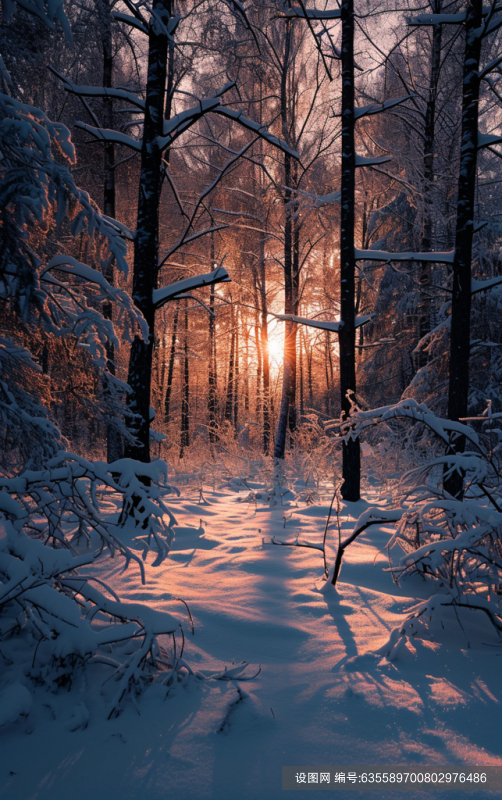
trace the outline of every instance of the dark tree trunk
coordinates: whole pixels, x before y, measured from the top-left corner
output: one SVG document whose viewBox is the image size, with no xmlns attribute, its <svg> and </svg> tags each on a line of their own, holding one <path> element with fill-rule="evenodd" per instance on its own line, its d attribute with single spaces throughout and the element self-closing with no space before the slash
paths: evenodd
<svg viewBox="0 0 502 800">
<path fill-rule="evenodd" d="M 190 441 L 189 412 L 190 390 L 189 362 L 188 343 L 188 300 L 185 301 L 184 322 L 184 364 L 183 387 L 181 411 L 181 425 L 180 448 L 180 459 L 183 458 L 185 449 L 189 447 Z"/>
<path fill-rule="evenodd" d="M 239 313 L 236 311 L 235 320 L 235 339 L 234 362 L 234 375 L 233 398 L 233 423 L 236 434 L 238 430 L 239 416 L 239 386 L 240 370 L 239 349 L 240 345 L 239 340 Z"/>
<path fill-rule="evenodd" d="M 307 362 L 308 368 L 308 378 L 309 400 L 309 406 L 312 410 L 314 405 L 313 392 L 313 377 L 312 364 L 313 356 L 312 347 L 308 348 L 306 347 Z"/>
<path fill-rule="evenodd" d="M 300 424 L 304 415 L 304 374 L 303 351 L 303 341 L 304 337 L 300 334 L 299 343 L 299 360 L 300 378 L 299 382 L 300 404 Z"/>
<path fill-rule="evenodd" d="M 216 351 L 215 326 L 214 310 L 215 296 L 215 290 L 214 285 L 212 283 L 210 297 L 210 311 L 212 312 L 209 317 L 209 348 L 210 352 L 209 357 L 208 396 L 209 430 L 209 440 L 212 445 L 217 441 L 216 404 L 217 406 L 217 374 Z"/>
<path fill-rule="evenodd" d="M 231 331 L 229 357 L 228 368 L 228 377 L 225 408 L 225 418 L 231 425 L 233 417 L 234 384 L 235 343 L 235 319 L 233 306 L 231 306 Z"/>
<path fill-rule="evenodd" d="M 170 408 L 172 392 L 174 368 L 175 356 L 179 310 L 177 306 L 174 315 L 173 328 L 171 340 L 171 344 L 169 360 L 167 383 L 164 407 L 164 419 L 167 426 L 170 421 Z"/>
<path fill-rule="evenodd" d="M 355 312 L 357 317 L 361 312 L 362 290 L 362 281 L 363 280 L 359 279 L 357 285 L 356 299 Z M 364 343 L 364 325 L 361 325 L 359 329 L 359 340 L 358 347 L 362 347 Z M 331 363 L 331 368 L 332 380 L 333 378 L 333 368 L 331 352 L 330 351 Z M 366 245 L 363 243 L 363 249 L 366 249 Z"/>
<path fill-rule="evenodd" d="M 175 45 L 174 36 L 169 39 L 168 50 L 167 82 L 164 115 L 167 120 L 171 119 L 172 111 L 172 107 L 174 96 L 174 73 L 175 51 Z M 174 4 L 173 0 L 164 0 L 167 11 L 170 16 L 174 16 Z M 170 154 L 170 148 L 168 148 L 165 155 L 165 159 L 169 162 Z"/>
<path fill-rule="evenodd" d="M 330 336 L 329 331 L 325 331 L 325 356 L 324 360 L 325 364 L 326 390 L 326 396 L 325 409 L 327 415 L 331 415 L 332 407 L 332 398 L 331 398 L 333 383 L 329 368 L 330 366 Z"/>
<path fill-rule="evenodd" d="M 298 326 L 294 324 L 292 330 L 292 339 L 290 344 L 291 374 L 289 393 L 288 426 L 292 438 L 297 428 L 297 410 L 296 405 L 297 383 L 297 334 Z M 298 315 L 299 302 L 300 250 L 300 229 L 297 221 L 295 221 L 293 226 L 292 261 L 292 290 L 291 305 L 293 314 Z M 296 209 L 293 208 L 294 217 Z"/>
<path fill-rule="evenodd" d="M 342 165 L 341 188 L 341 327 L 339 333 L 341 406 L 343 420 L 349 416 L 351 406 L 348 394 L 356 392 L 355 337 L 355 259 L 354 255 L 355 199 L 354 91 L 354 54 L 353 50 L 354 30 L 354 17 L 353 0 L 342 0 L 341 11 L 342 33 Z M 341 489 L 342 497 L 348 501 L 357 501 L 360 497 L 360 448 L 359 439 L 343 442 L 343 462 L 342 471 L 343 483 Z"/>
<path fill-rule="evenodd" d="M 242 328 L 243 335 L 245 338 L 245 345 L 244 349 L 245 355 L 244 386 L 244 410 L 247 415 L 249 411 L 249 327 L 247 323 Z"/>
<path fill-rule="evenodd" d="M 150 402 L 155 312 L 152 294 L 157 285 L 159 236 L 159 208 L 161 189 L 161 175 L 162 155 L 157 142 L 162 134 L 163 127 L 168 45 L 167 37 L 153 17 L 149 29 L 149 44 L 144 127 L 141 155 L 141 164 L 137 228 L 134 243 L 133 299 L 143 314 L 148 326 L 149 335 L 147 342 L 138 336 L 134 337 L 130 355 L 128 381 L 132 391 L 128 398 L 128 404 L 131 415 L 128 421 L 129 429 L 136 439 L 134 444 L 129 443 L 126 448 L 126 455 L 144 462 L 150 462 Z M 153 10 L 168 23 L 168 16 L 164 0 L 153 0 Z"/>
<path fill-rule="evenodd" d="M 285 325 L 282 393 L 278 424 L 274 447 L 274 458 L 284 459 L 287 433 L 289 422 L 289 412 L 291 396 L 291 386 L 294 369 L 293 362 L 293 353 L 295 348 L 296 324 L 286 320 Z M 291 168 L 292 160 L 290 154 L 284 153 L 284 183 L 285 187 L 283 200 L 285 217 L 284 240 L 285 313 L 293 315 L 293 215 L 291 205 L 292 194 L 291 189 L 292 172 Z M 286 26 L 284 57 L 282 68 L 280 97 L 281 107 L 282 136 L 287 143 L 290 139 L 287 83 L 291 45 L 291 25 L 288 19 Z"/>
<path fill-rule="evenodd" d="M 424 215 L 422 242 L 422 252 L 429 252 L 432 247 L 432 237 L 433 203 L 432 193 L 434 178 L 435 117 L 438 85 L 441 67 L 442 25 L 433 25 L 431 63 L 429 83 L 429 91 L 426 109 L 424 132 L 424 145 L 423 160 L 424 180 L 423 193 Z M 430 286 L 432 274 L 432 267 L 431 262 L 421 262 L 419 276 L 419 281 L 422 290 L 419 305 L 418 334 L 420 340 L 431 331 L 431 309 Z M 422 368 L 427 362 L 427 355 L 426 351 L 420 351 L 417 360 L 417 367 Z M 435 0 L 433 12 L 439 14 L 441 10 L 441 0 Z"/>
<path fill-rule="evenodd" d="M 482 22 L 482 0 L 469 0 L 465 25 L 465 48 L 463 77 L 461 156 L 458 187 L 455 250 L 453 268 L 450 357 L 449 367 L 448 418 L 457 421 L 468 414 L 471 297 L 471 267 L 474 224 L 474 205 L 475 197 L 478 135 L 479 67 L 481 48 L 481 38 L 477 32 Z M 462 493 L 463 476 L 456 472 L 444 481 L 444 488 L 456 497 Z M 466 439 L 459 437 L 451 441 L 449 452 L 463 452 Z"/>
<path fill-rule="evenodd" d="M 261 333 L 261 328 L 259 322 L 259 313 L 256 309 L 255 324 L 255 334 L 257 357 L 256 397 L 256 417 L 257 421 L 261 419 L 263 407 L 262 398 L 263 387 L 262 386 L 262 356 Z"/>
<path fill-rule="evenodd" d="M 101 18 L 103 65 L 103 87 L 112 89 L 113 83 L 113 47 L 111 23 L 111 0 L 101 0 Z M 105 215 L 115 218 L 116 189 L 115 184 L 115 146 L 113 142 L 104 142 L 104 192 L 103 200 Z M 112 130 L 114 126 L 113 99 L 106 96 L 103 100 L 103 123 L 105 128 Z"/>
<path fill-rule="evenodd" d="M 110 0 L 101 0 L 100 9 L 101 38 L 103 58 L 103 86 L 110 89 L 113 84 L 113 44 L 112 37 Z M 115 219 L 116 213 L 115 167 L 115 147 L 113 142 L 106 142 L 104 146 L 104 175 L 103 208 L 105 215 Z M 107 462 L 111 463 L 119 459 L 122 454 L 122 442 L 120 434 L 111 423 L 107 421 L 106 428 L 107 452 Z M 103 98 L 103 123 L 104 127 L 111 130 L 114 126 L 113 102 L 112 98 Z M 111 376 L 115 375 L 115 358 L 114 345 L 110 342 L 106 344 L 107 364 L 107 370 Z M 109 258 L 105 268 L 105 276 L 109 284 L 114 285 L 114 265 L 113 258 Z M 112 302 L 104 302 L 103 307 L 103 315 L 105 319 L 112 320 Z"/>
<path fill-rule="evenodd" d="M 268 309 L 266 283 L 265 244 L 265 234 L 260 234 L 259 286 L 260 294 L 260 304 L 261 324 L 260 328 L 261 336 L 261 349 L 263 384 L 262 404 L 263 420 L 263 451 L 265 455 L 269 454 L 271 442 L 270 396 L 270 364 L 268 338 Z"/>
</svg>

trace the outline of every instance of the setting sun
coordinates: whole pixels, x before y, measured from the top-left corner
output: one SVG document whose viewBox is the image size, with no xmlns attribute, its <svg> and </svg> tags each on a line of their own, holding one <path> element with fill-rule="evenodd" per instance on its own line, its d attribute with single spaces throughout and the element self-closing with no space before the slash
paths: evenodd
<svg viewBox="0 0 502 800">
<path fill-rule="evenodd" d="M 274 335 L 269 338 L 268 347 L 269 355 L 271 360 L 274 365 L 278 367 L 282 364 L 284 355 L 283 350 L 283 341 L 282 336 L 278 335 Z"/>
</svg>

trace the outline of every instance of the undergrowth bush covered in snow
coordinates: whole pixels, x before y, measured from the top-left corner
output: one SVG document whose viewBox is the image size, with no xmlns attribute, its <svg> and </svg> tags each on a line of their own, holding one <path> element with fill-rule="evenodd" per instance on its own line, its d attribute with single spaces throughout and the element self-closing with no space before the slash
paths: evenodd
<svg viewBox="0 0 502 800">
<path fill-rule="evenodd" d="M 366 510 L 355 524 L 353 537 L 370 524 L 395 523 L 395 530 L 388 543 L 390 570 L 396 583 L 411 574 L 418 574 L 430 585 L 433 596 L 413 611 L 414 618 L 438 612 L 443 606 L 454 606 L 482 610 L 498 631 L 502 631 L 502 483 L 499 455 L 502 433 L 499 422 L 502 415 L 492 413 L 490 404 L 481 417 L 461 422 L 454 422 L 436 417 L 426 406 L 408 398 L 396 404 L 368 411 L 354 410 L 344 435 L 360 435 L 374 426 L 392 426 L 394 420 L 406 420 L 433 435 L 436 441 L 429 458 L 421 457 L 422 464 L 404 472 L 395 493 L 396 507 L 389 511 L 374 507 Z M 464 485 L 461 497 L 453 497 L 444 489 L 444 479 L 455 470 L 461 474 Z M 396 557 L 396 547 L 402 551 L 402 556 Z"/>
<path fill-rule="evenodd" d="M 159 461 L 146 465 L 126 460 L 110 464 L 89 462 L 72 454 L 60 452 L 41 470 L 25 470 L 18 477 L 0 480 L 0 595 L 2 654 L 8 663 L 13 640 L 18 642 L 14 649 L 24 655 L 18 668 L 26 678 L 54 689 L 71 685 L 78 668 L 94 663 L 103 663 L 112 667 L 117 687 L 109 708 L 109 715 L 118 713 L 125 694 L 138 693 L 149 680 L 159 653 L 158 636 L 171 636 L 176 653 L 175 635 L 184 638 L 179 619 L 141 604 L 121 602 L 117 594 L 94 574 L 85 572 L 106 552 L 111 556 L 125 558 L 124 569 L 132 561 L 136 562 L 144 582 L 144 565 L 137 553 L 122 542 L 121 537 L 127 529 L 118 525 L 115 517 L 103 514 L 102 501 L 108 497 L 119 499 L 125 507 L 135 495 L 135 519 L 128 524 L 141 525 L 146 553 L 152 538 L 156 543 L 159 561 L 167 554 L 172 532 L 170 524 L 174 519 L 160 498 L 157 484 L 164 467 Z M 173 674 L 183 666 L 182 648 L 178 646 L 178 654 L 168 666 Z M 123 644 L 133 645 L 124 657 Z"/>
</svg>

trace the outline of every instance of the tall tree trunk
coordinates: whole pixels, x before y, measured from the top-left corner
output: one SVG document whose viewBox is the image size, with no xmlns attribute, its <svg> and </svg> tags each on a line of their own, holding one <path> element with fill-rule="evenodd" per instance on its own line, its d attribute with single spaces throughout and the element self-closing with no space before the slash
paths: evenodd
<svg viewBox="0 0 502 800">
<path fill-rule="evenodd" d="M 332 376 L 329 369 L 330 365 L 330 355 L 331 357 L 330 348 L 330 335 L 329 331 L 325 331 L 325 355 L 324 359 L 325 365 L 326 389 L 326 396 L 325 409 L 327 415 L 331 415 L 332 407 L 332 401 L 331 394 L 333 385 Z"/>
<path fill-rule="evenodd" d="M 137 442 L 127 444 L 126 455 L 144 462 L 150 462 L 150 403 L 152 362 L 154 337 L 155 309 L 153 303 L 153 290 L 157 287 L 159 236 L 159 208 L 161 189 L 161 175 L 162 155 L 158 145 L 163 128 L 168 45 L 168 38 L 153 16 L 149 26 L 149 44 L 144 127 L 141 155 L 141 164 L 137 227 L 134 243 L 133 299 L 147 322 L 149 334 L 147 342 L 136 334 L 131 348 L 128 377 L 128 382 L 132 391 L 127 400 L 131 414 L 127 425 Z M 153 10 L 167 25 L 169 17 L 164 0 L 153 0 Z"/>
<path fill-rule="evenodd" d="M 261 327 L 260 325 L 261 339 L 261 350 L 263 382 L 262 407 L 263 417 L 263 451 L 265 455 L 269 455 L 271 443 L 270 393 L 270 364 L 268 334 L 268 311 L 266 274 L 265 251 L 265 235 L 263 232 L 260 236 L 259 279 L 260 301 Z"/>
<path fill-rule="evenodd" d="M 239 380 L 240 376 L 239 343 L 239 313 L 237 310 L 235 320 L 235 339 L 234 362 L 234 375 L 233 398 L 233 423 L 236 435 L 238 431 L 239 413 Z"/>
<path fill-rule="evenodd" d="M 479 29 L 482 23 L 482 0 L 469 0 L 465 24 L 465 48 L 463 74 L 461 151 L 457 202 L 455 253 L 452 270 L 453 274 L 451 318 L 451 333 L 449 367 L 448 418 L 457 421 L 468 414 L 471 296 L 471 267 L 474 226 L 474 205 L 475 197 L 478 135 L 479 71 L 481 40 Z M 455 497 L 462 494 L 463 476 L 456 471 L 451 477 L 444 480 L 444 488 Z M 465 441 L 464 437 L 452 437 L 449 452 L 463 452 Z"/>
<path fill-rule="evenodd" d="M 189 368 L 188 345 L 188 300 L 185 300 L 184 323 L 184 368 L 181 419 L 180 454 L 180 459 L 183 458 L 185 449 L 189 447 L 190 441 L 189 418 L 190 384 Z"/>
<path fill-rule="evenodd" d="M 168 51 L 167 80 L 166 90 L 164 115 L 166 120 L 171 119 L 174 94 L 174 74 L 175 52 L 175 44 L 174 37 L 169 38 Z M 164 0 L 168 14 L 172 17 L 175 13 L 174 4 L 173 0 Z M 168 148 L 165 155 L 165 158 L 169 164 L 170 156 L 170 148 Z"/>
<path fill-rule="evenodd" d="M 291 370 L 291 377 L 289 391 L 288 425 L 291 438 L 297 429 L 297 411 L 296 404 L 297 382 L 297 334 L 298 326 L 295 324 L 292 329 L 292 336 L 290 346 Z M 298 315 L 299 300 L 300 252 L 300 228 L 296 219 L 293 225 L 292 248 L 292 290 L 291 305 L 293 314 Z M 293 205 L 293 216 L 296 217 L 296 210 Z M 292 176 L 296 184 L 296 174 Z M 296 173 L 296 169 L 294 168 L 292 173 Z"/>
<path fill-rule="evenodd" d="M 174 315 L 173 327 L 169 360 L 167 383 L 164 407 L 164 419 L 167 426 L 170 421 L 170 407 L 172 392 L 173 378 L 176 347 L 177 332 L 179 312 L 179 308 L 176 307 Z"/>
<path fill-rule="evenodd" d="M 255 334 L 257 357 L 256 395 L 256 419 L 257 421 L 261 420 L 263 407 L 262 400 L 263 395 L 262 394 L 263 390 L 262 385 L 262 355 L 261 332 L 261 328 L 259 322 L 259 313 L 257 308 L 255 318 Z"/>
<path fill-rule="evenodd" d="M 274 458 L 284 459 L 287 431 L 289 423 L 289 411 L 291 396 L 291 386 L 293 375 L 293 353 L 295 348 L 296 328 L 296 323 L 285 321 L 285 327 L 282 393 L 278 424 L 274 447 Z M 284 240 L 285 313 L 293 315 L 293 254 L 292 250 L 293 218 L 291 203 L 292 196 L 291 187 L 291 157 L 287 151 L 284 155 L 284 183 L 285 187 L 283 201 L 285 217 Z M 287 82 L 289 67 L 291 44 L 291 23 L 287 19 L 286 24 L 284 59 L 282 66 L 280 96 L 281 110 L 282 136 L 287 143 L 290 139 L 288 96 L 288 86 Z"/>
<path fill-rule="evenodd" d="M 231 425 L 233 417 L 234 384 L 235 343 L 235 319 L 234 308 L 232 304 L 231 309 L 231 331 L 229 355 L 228 370 L 228 377 L 225 408 L 225 418 Z"/>
<path fill-rule="evenodd" d="M 341 9 L 342 35 L 342 158 L 341 193 L 341 327 L 339 333 L 341 406 L 343 420 L 349 417 L 351 407 L 348 393 L 356 393 L 355 344 L 355 257 L 354 253 L 355 205 L 354 79 L 354 15 L 353 0 L 342 0 Z M 345 500 L 354 502 L 360 499 L 360 444 L 358 439 L 350 440 L 342 444 L 343 455 L 341 495 Z"/>
<path fill-rule="evenodd" d="M 249 326 L 247 322 L 242 328 L 242 333 L 245 339 L 245 345 L 244 349 L 245 355 L 244 382 L 244 410 L 247 415 L 249 411 Z"/>
<path fill-rule="evenodd" d="M 312 367 L 313 353 L 311 345 L 308 349 L 306 348 L 307 361 L 308 369 L 308 378 L 309 400 L 309 406 L 312 410 L 314 405 L 313 392 L 313 374 Z"/>
<path fill-rule="evenodd" d="M 300 425 L 304 414 L 304 362 L 303 353 L 304 349 L 303 344 L 304 335 L 300 335 L 299 342 L 299 359 L 300 379 L 299 383 L 300 403 Z"/>
<path fill-rule="evenodd" d="M 103 57 L 103 68 L 102 85 L 106 88 L 111 88 L 113 84 L 113 44 L 112 37 L 110 0 L 101 0 L 100 7 L 101 40 Z M 115 219 L 116 213 L 115 158 L 115 147 L 113 142 L 106 142 L 104 146 L 104 175 L 103 208 L 105 215 Z M 107 451 L 107 462 L 111 463 L 122 457 L 122 440 L 118 430 L 107 420 L 106 429 Z M 113 99 L 108 97 L 103 99 L 103 126 L 110 130 L 114 128 Z M 107 364 L 107 370 L 112 376 L 116 374 L 114 345 L 109 341 L 106 346 Z M 110 257 L 107 262 L 105 269 L 105 276 L 109 284 L 114 286 L 114 260 Z M 104 302 L 103 307 L 103 315 L 105 319 L 113 320 L 112 302 Z"/>
<path fill-rule="evenodd" d="M 362 296 L 362 281 L 360 278 L 357 283 L 355 312 L 356 317 L 361 314 Z M 362 347 L 364 343 L 364 325 L 361 325 L 359 329 L 359 342 L 358 347 Z M 333 366 L 331 360 L 331 371 L 333 377 Z M 367 249 L 365 244 L 363 244 L 363 249 Z M 332 359 L 331 350 L 330 352 L 330 356 Z"/>
<path fill-rule="evenodd" d="M 210 353 L 209 357 L 208 396 L 209 430 L 209 440 L 212 445 L 217 441 L 216 405 L 217 403 L 217 373 L 216 354 L 215 321 L 214 313 L 215 303 L 215 291 L 214 284 L 211 285 L 210 300 L 209 331 L 209 347 Z"/>
<path fill-rule="evenodd" d="M 437 95 L 441 66 L 442 25 L 434 25 L 432 35 L 432 47 L 428 97 L 427 101 L 424 131 L 424 143 L 423 162 L 424 180 L 423 193 L 424 215 L 422 242 L 422 252 L 429 252 L 432 248 L 432 226 L 433 214 L 431 193 L 433 188 L 434 173 L 435 120 Z M 421 262 L 419 274 L 419 281 L 421 288 L 421 294 L 419 305 L 418 336 L 421 340 L 431 329 L 431 309 L 430 286 L 432 274 L 432 267 L 431 262 Z M 422 368 L 427 362 L 427 355 L 426 351 L 420 351 L 417 360 L 417 367 Z M 433 13 L 439 14 L 441 10 L 441 0 L 435 0 Z"/>
</svg>

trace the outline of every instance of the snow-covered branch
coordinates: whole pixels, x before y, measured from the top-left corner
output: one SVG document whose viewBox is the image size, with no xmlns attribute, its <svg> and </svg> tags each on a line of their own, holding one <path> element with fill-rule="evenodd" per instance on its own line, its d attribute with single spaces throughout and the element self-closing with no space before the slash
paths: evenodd
<svg viewBox="0 0 502 800">
<path fill-rule="evenodd" d="M 422 14 L 408 20 L 408 24 L 414 26 L 432 26 L 450 24 L 459 25 L 465 22 L 466 18 L 466 11 L 453 14 Z"/>
<path fill-rule="evenodd" d="M 82 122 L 76 122 L 75 126 L 83 130 L 84 130 L 95 138 L 102 141 L 126 146 L 138 152 L 141 152 L 142 146 L 141 141 L 132 138 L 115 130 L 94 127 Z"/>
<path fill-rule="evenodd" d="M 386 163 L 392 160 L 392 157 L 388 156 L 372 157 L 364 157 L 356 154 L 355 163 L 355 167 L 363 167 L 377 165 L 381 164 Z"/>
<path fill-rule="evenodd" d="M 114 11 L 113 14 L 113 18 L 120 22 L 126 23 L 132 27 L 147 35 L 148 34 L 148 30 L 144 23 L 139 19 L 131 15 L 128 15 L 120 12 Z"/>
<path fill-rule="evenodd" d="M 101 97 L 124 100 L 139 108 L 144 111 L 145 107 L 144 101 L 135 94 L 127 90 L 116 88 L 97 87 L 76 85 L 66 77 L 60 73 L 55 68 L 50 67 L 51 72 L 57 76 L 63 83 L 65 90 L 69 93 L 83 97 Z"/>
<path fill-rule="evenodd" d="M 491 279 L 483 280 L 471 279 L 471 294 L 475 294 L 482 291 L 490 289 L 502 283 L 502 276 L 498 276 Z"/>
<path fill-rule="evenodd" d="M 265 127 L 251 120 L 245 116 L 242 111 L 236 111 L 222 105 L 212 110 L 217 114 L 238 122 L 241 126 L 252 131 L 269 143 L 289 154 L 295 159 L 299 160 L 299 156 L 298 152 L 289 147 L 285 141 L 269 133 Z"/>
<path fill-rule="evenodd" d="M 478 150 L 486 147 L 490 147 L 494 145 L 502 142 L 502 136 L 494 134 L 486 134 L 478 133 L 478 137 L 477 146 Z"/>
<path fill-rule="evenodd" d="M 394 253 L 377 250 L 365 250 L 355 249 L 355 256 L 356 260 L 384 261 L 384 262 L 397 261 L 412 261 L 452 264 L 454 257 L 454 251 L 442 252 L 410 252 Z"/>
<path fill-rule="evenodd" d="M 329 20 L 340 19 L 341 15 L 341 10 L 339 9 L 326 10 L 308 9 L 296 6 L 292 6 L 286 9 L 282 12 L 283 16 L 290 19 L 295 18 L 299 18 L 315 20 Z"/>
<path fill-rule="evenodd" d="M 401 400 L 397 403 L 366 411 L 355 409 L 348 420 L 340 426 L 351 435 L 359 435 L 366 429 L 380 423 L 399 418 L 408 418 L 426 425 L 445 443 L 450 444 L 451 434 L 464 436 L 476 446 L 479 442 L 479 438 L 474 430 L 469 426 L 458 422 L 437 417 L 425 404 L 420 404 L 411 398 Z"/>
<path fill-rule="evenodd" d="M 354 116 L 355 120 L 363 118 L 363 117 L 381 113 L 402 103 L 416 96 L 414 93 L 413 93 L 397 98 L 388 100 L 382 103 L 372 103 L 368 105 L 354 109 Z"/>
<path fill-rule="evenodd" d="M 270 314 L 275 318 L 282 321 L 288 321 L 323 330 L 334 332 L 338 332 L 340 329 L 343 323 L 339 321 L 326 321 L 304 318 L 293 315 L 279 314 Z M 370 314 L 357 317 L 355 321 L 355 327 L 358 328 L 370 321 L 376 314 Z"/>
<path fill-rule="evenodd" d="M 180 296 L 195 289 L 223 282 L 228 282 L 231 280 L 226 270 L 222 267 L 219 267 L 212 272 L 193 276 L 160 288 L 153 291 L 153 302 L 156 308 L 159 308 L 167 302 L 176 299 Z"/>
</svg>

